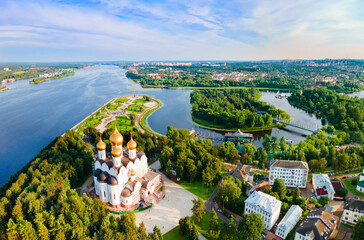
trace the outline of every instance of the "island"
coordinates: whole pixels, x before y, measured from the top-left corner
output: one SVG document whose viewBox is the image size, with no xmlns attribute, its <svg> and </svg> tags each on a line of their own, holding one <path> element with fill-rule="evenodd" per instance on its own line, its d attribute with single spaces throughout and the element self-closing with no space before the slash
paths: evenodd
<svg viewBox="0 0 364 240">
<path fill-rule="evenodd" d="M 36 84 L 47 81 L 51 80 L 58 79 L 74 75 L 76 73 L 72 70 L 67 70 L 64 72 L 59 72 L 46 74 L 42 75 L 38 78 L 32 79 L 34 80 L 29 81 L 30 84 Z"/>
<path fill-rule="evenodd" d="M 9 87 L 3 86 L 1 88 L 0 86 L 0 91 L 4 91 L 10 89 Z"/>
<path fill-rule="evenodd" d="M 36 78 L 40 79 L 41 78 L 50 78 L 60 74 L 60 73 L 64 73 L 62 77 L 69 76 L 65 73 L 72 72 L 85 66 L 82 64 L 63 63 L 55 64 L 46 63 L 42 64 L 40 63 L 34 64 L 17 64 L 13 63 L 11 64 L 0 64 L 0 81 L 3 85 L 8 82 L 13 82 L 18 80 Z"/>
<path fill-rule="evenodd" d="M 273 118 L 277 118 L 289 120 L 290 116 L 284 110 L 278 109 L 274 106 L 258 100 L 262 96 L 258 89 L 227 89 L 219 91 L 215 89 L 207 89 L 205 90 L 196 90 L 191 93 L 192 113 L 192 118 L 194 122 L 204 127 L 216 130 L 226 131 L 247 130 L 251 131 L 258 130 L 270 129 L 276 126 L 273 122 Z"/>
</svg>

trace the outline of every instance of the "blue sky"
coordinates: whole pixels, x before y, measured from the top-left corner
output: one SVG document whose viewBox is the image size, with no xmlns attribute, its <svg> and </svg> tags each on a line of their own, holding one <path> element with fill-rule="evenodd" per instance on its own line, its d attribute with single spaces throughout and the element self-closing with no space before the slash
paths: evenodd
<svg viewBox="0 0 364 240">
<path fill-rule="evenodd" d="M 65 0 L 40 0 L 36 1 L 22 0 L 0 0 L 0 62 L 27 61 L 88 61 L 111 60 L 255 60 L 278 59 L 364 58 L 364 1 L 360 0 L 240 0 L 219 1 L 209 0 L 152 0 L 148 1 L 134 0 L 81 0 L 77 1 Z"/>
</svg>

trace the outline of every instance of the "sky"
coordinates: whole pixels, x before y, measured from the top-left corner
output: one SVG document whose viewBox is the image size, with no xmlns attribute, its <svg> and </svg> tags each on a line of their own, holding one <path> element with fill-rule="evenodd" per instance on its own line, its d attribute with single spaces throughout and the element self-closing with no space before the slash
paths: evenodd
<svg viewBox="0 0 364 240">
<path fill-rule="evenodd" d="M 184 60 L 188 61 L 209 60 L 244 60 L 308 59 L 341 58 L 364 59 L 364 0 L 356 0 L 215 0 L 80 0 L 76 1 L 66 0 L 0 0 L 0 62 L 112 61 L 123 61 Z"/>
</svg>

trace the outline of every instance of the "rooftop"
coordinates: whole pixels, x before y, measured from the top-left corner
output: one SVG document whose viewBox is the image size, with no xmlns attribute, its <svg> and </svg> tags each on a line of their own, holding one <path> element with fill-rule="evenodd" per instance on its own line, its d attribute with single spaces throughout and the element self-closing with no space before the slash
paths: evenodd
<svg viewBox="0 0 364 240">
<path fill-rule="evenodd" d="M 292 205 L 284 217 L 280 222 L 278 226 L 286 230 L 293 228 L 295 226 L 296 222 L 295 220 L 300 218 L 301 215 L 303 210 L 297 205 Z"/>
<path fill-rule="evenodd" d="M 321 240 L 328 239 L 332 232 L 335 228 L 338 221 L 338 217 L 333 215 L 331 211 L 327 209 L 323 208 L 317 209 L 316 208 L 312 210 L 308 214 L 304 219 L 301 224 L 296 230 L 296 232 L 300 233 L 302 235 L 310 234 L 314 240 Z"/>
<path fill-rule="evenodd" d="M 265 193 L 258 191 L 254 191 L 248 198 L 245 202 L 246 203 L 248 203 L 252 205 L 258 206 L 262 208 L 267 212 L 271 214 L 273 214 L 274 211 L 279 211 L 280 207 L 282 202 L 278 200 L 274 197 Z"/>
<path fill-rule="evenodd" d="M 354 199 L 351 199 L 347 200 L 345 204 L 344 209 L 351 210 L 356 210 L 363 211 L 364 213 L 364 201 Z"/>
<path fill-rule="evenodd" d="M 285 160 L 271 160 L 270 162 L 270 166 L 273 167 L 290 168 L 308 169 L 306 170 L 310 169 L 309 168 L 306 162 L 299 161 Z"/>
<path fill-rule="evenodd" d="M 321 174 L 312 174 L 312 182 L 314 187 L 316 191 L 322 188 L 329 193 L 333 193 L 334 195 L 335 191 L 333 185 L 332 185 L 328 175 L 320 173 Z"/>
</svg>

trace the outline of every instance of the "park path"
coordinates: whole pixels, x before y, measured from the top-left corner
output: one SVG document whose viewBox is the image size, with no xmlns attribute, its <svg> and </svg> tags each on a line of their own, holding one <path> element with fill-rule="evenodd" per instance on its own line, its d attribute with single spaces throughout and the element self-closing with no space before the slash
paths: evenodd
<svg viewBox="0 0 364 240">
<path fill-rule="evenodd" d="M 145 133 L 145 130 L 141 127 L 140 122 L 143 117 L 146 113 L 147 112 L 150 110 L 157 108 L 159 104 L 158 103 L 157 101 L 153 101 L 149 108 L 145 109 L 138 117 L 135 123 L 135 126 L 143 133 Z"/>
</svg>

